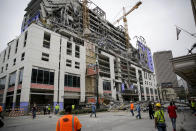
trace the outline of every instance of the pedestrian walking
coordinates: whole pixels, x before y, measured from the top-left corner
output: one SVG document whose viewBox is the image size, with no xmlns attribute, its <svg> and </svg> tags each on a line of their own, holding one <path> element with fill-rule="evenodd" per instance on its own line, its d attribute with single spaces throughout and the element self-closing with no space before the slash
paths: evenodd
<svg viewBox="0 0 196 131">
<path fill-rule="evenodd" d="M 79 117 L 74 116 L 71 114 L 72 108 L 71 106 L 67 106 L 65 110 L 66 114 L 66 115 L 63 116 L 59 119 L 58 120 L 56 126 L 56 131 L 81 131 L 82 126 L 78 118 Z"/>
<path fill-rule="evenodd" d="M 154 119 L 155 117 L 155 128 L 159 129 L 157 130 L 160 131 L 166 131 L 166 127 L 164 113 L 162 109 L 161 111 L 161 104 L 160 103 L 156 103 L 155 108 L 156 111 L 155 112 Z"/>
<path fill-rule="evenodd" d="M 36 114 L 37 108 L 35 104 L 34 105 L 32 108 L 32 116 L 34 120 L 36 118 Z"/>
<path fill-rule="evenodd" d="M 58 114 L 59 110 L 59 106 L 60 105 L 56 104 L 55 109 L 55 114 Z"/>
<path fill-rule="evenodd" d="M 141 119 L 141 109 L 139 101 L 136 107 L 136 109 L 138 113 L 136 117 L 137 118 Z"/>
<path fill-rule="evenodd" d="M 91 109 L 92 111 L 90 116 L 91 118 L 93 114 L 94 114 L 96 118 L 96 107 L 94 103 L 92 103 Z"/>
<path fill-rule="evenodd" d="M 47 107 L 48 113 L 50 115 L 51 108 L 49 103 L 48 105 L 48 109 Z"/>
<path fill-rule="evenodd" d="M 150 101 L 148 106 L 149 110 L 149 115 L 150 119 L 154 119 L 154 115 L 153 106 L 151 102 Z"/>
<path fill-rule="evenodd" d="M 47 110 L 46 106 L 43 107 L 44 114 L 45 116 L 47 112 L 45 111 Z"/>
<path fill-rule="evenodd" d="M 3 111 L 3 107 L 1 105 L 0 108 L 0 128 L 4 126 L 4 122 L 1 120 L 4 119 L 3 114 L 2 116 Z"/>
<path fill-rule="evenodd" d="M 194 99 L 191 101 L 191 107 L 193 111 L 192 113 L 194 114 L 196 111 L 196 103 Z"/>
<path fill-rule="evenodd" d="M 130 111 L 132 115 L 133 117 L 134 115 L 134 106 L 133 101 L 131 101 L 130 106 Z"/>
<path fill-rule="evenodd" d="M 4 107 L 0 106 L 0 116 L 3 120 L 4 119 L 3 112 L 3 108 Z"/>
<path fill-rule="evenodd" d="M 168 106 L 168 113 L 172 123 L 173 129 L 173 131 L 176 131 L 176 120 L 177 116 L 176 112 L 177 108 L 174 103 L 175 102 L 170 102 L 170 106 Z"/>
<path fill-rule="evenodd" d="M 73 103 L 72 108 L 73 111 L 75 109 L 75 105 Z"/>
</svg>

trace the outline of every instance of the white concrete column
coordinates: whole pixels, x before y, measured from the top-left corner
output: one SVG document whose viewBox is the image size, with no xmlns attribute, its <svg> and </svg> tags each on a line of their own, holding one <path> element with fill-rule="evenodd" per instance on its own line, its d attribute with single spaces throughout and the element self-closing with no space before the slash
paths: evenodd
<svg viewBox="0 0 196 131">
<path fill-rule="evenodd" d="M 80 102 L 85 102 L 85 75 L 83 72 L 82 75 L 80 77 Z"/>
<path fill-rule="evenodd" d="M 144 96 L 146 102 L 147 100 L 147 95 L 146 90 L 146 86 L 144 86 Z"/>
<path fill-rule="evenodd" d="M 54 105 L 53 106 L 55 106 L 57 104 L 59 104 L 60 108 L 61 111 L 63 108 L 64 98 L 63 100 L 64 92 L 64 75 L 63 75 L 64 73 L 61 69 L 60 74 L 59 76 L 59 72 L 60 71 L 56 70 L 54 72 L 54 92 L 53 101 Z M 59 77 L 60 75 L 60 79 Z"/>
<path fill-rule="evenodd" d="M 20 107 L 23 111 L 23 109 L 26 111 L 28 111 L 28 109 L 30 101 L 30 92 L 31 80 L 32 66 L 30 64 L 26 63 L 25 67 L 24 65 L 23 79 L 21 91 L 20 103 Z"/>
<path fill-rule="evenodd" d="M 139 77 L 138 68 L 136 68 L 136 76 L 137 80 L 138 92 L 139 101 L 141 101 L 141 95 L 140 92 L 141 94 L 140 90 L 141 92 L 140 88 Z"/>
<path fill-rule="evenodd" d="M 151 95 L 152 95 L 151 92 L 151 88 L 149 86 L 149 90 L 150 98 L 150 102 L 152 100 Z"/>
<path fill-rule="evenodd" d="M 4 91 L 3 100 L 3 107 L 5 110 L 6 99 L 8 87 L 9 81 L 9 74 L 7 74 L 6 77 L 5 87 Z"/>
<path fill-rule="evenodd" d="M 113 80 L 115 80 L 115 76 L 114 65 L 114 60 L 115 58 L 114 57 L 109 55 L 110 69 L 110 75 L 111 79 L 110 77 L 111 81 L 111 85 L 112 97 L 113 98 L 116 100 L 116 88 L 114 88 L 114 84 Z"/>
<path fill-rule="evenodd" d="M 14 89 L 13 101 L 13 105 L 12 108 L 15 108 L 16 100 L 17 90 L 19 77 L 19 68 L 16 72 L 15 86 Z"/>
</svg>

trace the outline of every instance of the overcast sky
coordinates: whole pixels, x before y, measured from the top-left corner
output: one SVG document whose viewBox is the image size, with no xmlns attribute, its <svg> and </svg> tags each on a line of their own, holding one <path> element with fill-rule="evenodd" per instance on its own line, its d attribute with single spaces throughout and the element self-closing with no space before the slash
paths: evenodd
<svg viewBox="0 0 196 131">
<path fill-rule="evenodd" d="M 139 8 L 131 13 L 127 17 L 128 21 L 129 33 L 132 43 L 135 47 L 135 40 L 132 38 L 135 36 L 142 36 L 146 39 L 146 43 L 149 48 L 151 48 L 151 51 L 154 52 L 166 50 L 172 50 L 174 57 L 178 56 L 187 55 L 187 49 L 191 47 L 191 45 L 195 42 L 196 38 L 192 37 L 184 32 L 181 32 L 179 40 L 176 39 L 176 30 L 175 25 L 179 26 L 192 33 L 196 33 L 195 23 L 194 22 L 191 4 L 190 0 L 141 0 L 143 3 Z M 25 8 L 30 0 L 1 0 L 0 9 L 0 19 L 1 17 L 0 26 L 0 51 L 6 48 L 8 42 L 15 38 L 15 37 L 20 35 L 20 30 L 23 18 Z M 124 5 L 127 11 L 133 7 L 139 0 L 91 0 L 106 12 L 106 19 L 113 23 L 117 19 L 123 14 L 122 9 Z"/>
</svg>

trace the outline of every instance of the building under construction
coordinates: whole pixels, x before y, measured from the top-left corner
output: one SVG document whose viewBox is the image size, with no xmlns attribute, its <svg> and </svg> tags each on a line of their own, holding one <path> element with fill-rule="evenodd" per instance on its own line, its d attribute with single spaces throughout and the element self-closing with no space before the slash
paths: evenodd
<svg viewBox="0 0 196 131">
<path fill-rule="evenodd" d="M 107 99 L 112 99 L 121 101 L 126 100 L 158 100 L 155 76 L 153 73 L 153 67 L 150 50 L 141 39 L 138 39 L 138 49 L 134 48 L 128 41 L 125 27 L 121 26 L 115 26 L 106 20 L 106 13 L 90 0 L 31 0 L 26 9 L 21 29 L 21 35 L 9 43 L 7 48 L 1 52 L 0 63 L 1 67 L 0 82 L 0 96 L 1 104 L 5 107 L 18 106 L 26 108 L 34 104 L 41 105 L 47 104 L 54 105 L 59 102 L 61 108 L 66 105 L 73 104 L 78 105 L 82 103 L 94 102 L 98 99 L 100 103 Z"/>
</svg>

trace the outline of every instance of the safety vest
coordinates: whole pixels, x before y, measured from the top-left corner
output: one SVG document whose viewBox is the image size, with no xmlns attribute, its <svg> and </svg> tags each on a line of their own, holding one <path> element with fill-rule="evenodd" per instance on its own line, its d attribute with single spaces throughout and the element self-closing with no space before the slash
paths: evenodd
<svg viewBox="0 0 196 131">
<path fill-rule="evenodd" d="M 191 106 L 194 107 L 195 107 L 195 102 L 191 102 Z"/>
<path fill-rule="evenodd" d="M 74 115 L 66 115 L 62 117 L 57 121 L 56 131 L 76 131 L 80 129 L 81 129 L 82 125 L 80 123 L 78 118 L 73 116 Z"/>
<path fill-rule="evenodd" d="M 55 109 L 58 110 L 59 110 L 59 106 L 55 106 Z"/>
<path fill-rule="evenodd" d="M 132 104 L 134 103 L 130 104 L 130 109 L 133 110 L 134 108 L 134 104 Z"/>
<path fill-rule="evenodd" d="M 72 110 L 76 109 L 75 108 L 75 105 L 72 105 Z"/>
<path fill-rule="evenodd" d="M 157 112 L 156 110 L 154 117 L 157 118 L 157 122 L 160 123 L 165 123 L 164 112 L 162 110 L 158 110 Z"/>
<path fill-rule="evenodd" d="M 0 112 L 4 111 L 3 110 L 2 106 L 0 106 Z"/>
</svg>

